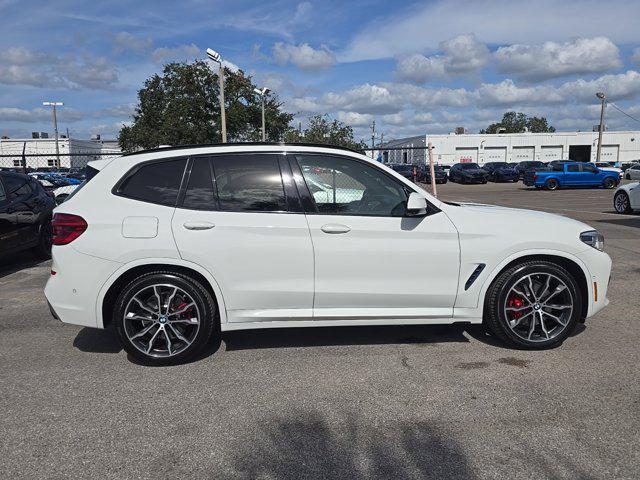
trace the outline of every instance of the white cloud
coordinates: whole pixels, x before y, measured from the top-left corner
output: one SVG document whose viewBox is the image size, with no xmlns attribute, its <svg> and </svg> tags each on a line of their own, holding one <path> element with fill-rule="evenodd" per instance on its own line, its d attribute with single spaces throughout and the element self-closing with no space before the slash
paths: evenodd
<svg viewBox="0 0 640 480">
<path fill-rule="evenodd" d="M 630 58 L 631 61 L 636 63 L 640 64 L 640 47 L 634 49 L 632 54 Z"/>
<path fill-rule="evenodd" d="M 11 122 L 29 123 L 40 122 L 48 122 L 51 118 L 51 114 L 50 110 L 43 108 L 24 109 L 20 108 L 8 108 L 0 108 L 0 121 Z M 58 110 L 58 121 L 69 122 L 69 123 L 78 121 L 84 118 L 85 114 L 73 109 L 64 107 Z"/>
<path fill-rule="evenodd" d="M 620 59 L 618 47 L 606 37 L 597 37 L 593 38 L 580 38 L 565 43 L 547 42 L 541 45 L 514 45 L 499 48 L 495 54 L 501 72 L 515 75 L 519 78 L 529 81 L 544 80 L 568 75 L 603 72 L 621 67 L 622 63 Z"/>
<path fill-rule="evenodd" d="M 335 62 L 335 56 L 326 45 L 321 45 L 317 50 L 306 43 L 298 44 L 300 45 L 286 44 L 278 41 L 273 48 L 274 59 L 280 64 L 292 63 L 301 69 L 310 71 L 324 69 L 331 67 Z"/>
<path fill-rule="evenodd" d="M 634 70 L 630 70 L 621 74 L 605 75 L 593 80 L 589 80 L 579 79 L 575 81 L 565 83 L 560 87 L 560 91 L 568 98 L 584 102 L 593 102 L 595 98 L 595 93 L 599 91 L 605 92 L 607 98 L 614 101 L 622 99 L 632 98 L 640 95 L 640 73 Z"/>
<path fill-rule="evenodd" d="M 501 0 L 438 0 L 421 6 L 411 3 L 399 15 L 387 15 L 365 26 L 338 56 L 339 61 L 355 61 L 388 58 L 420 51 L 427 52 L 436 50 L 438 43 L 455 35 L 473 32 L 484 42 L 496 45 L 538 43 L 549 41 L 562 42 L 570 39 L 578 32 L 596 32 L 618 43 L 637 43 L 637 20 L 640 13 L 640 3 L 628 0 L 609 0 L 604 9 L 601 0 L 577 0 L 570 2 L 563 0 L 541 0 L 526 2 L 517 2 Z"/>
<path fill-rule="evenodd" d="M 317 98 L 308 96 L 303 97 L 298 97 L 289 99 L 285 101 L 284 108 L 291 113 L 309 114 L 318 113 L 325 113 L 327 110 L 324 105 L 319 102 Z"/>
<path fill-rule="evenodd" d="M 373 115 L 369 114 L 363 114 L 355 112 L 351 112 L 339 111 L 337 117 L 338 120 L 348 125 L 353 127 L 360 126 L 367 126 L 371 124 L 374 119 Z"/>
<path fill-rule="evenodd" d="M 10 47 L 0 53 L 0 84 L 27 85 L 37 87 L 79 89 L 83 88 L 92 89 L 111 89 L 118 82 L 118 73 L 115 67 L 104 57 L 94 57 L 90 56 L 78 57 L 69 54 L 62 56 L 40 52 L 35 52 L 24 47 Z"/>
<path fill-rule="evenodd" d="M 554 87 L 545 85 L 533 86 L 518 86 L 509 78 L 498 83 L 490 84 L 482 84 L 475 93 L 479 105 L 484 106 L 492 106 L 529 105 L 563 103 L 564 99 L 563 95 Z"/>
<path fill-rule="evenodd" d="M 160 47 L 153 50 L 152 55 L 153 60 L 158 63 L 165 63 L 173 61 L 190 61 L 197 57 L 204 57 L 204 52 L 200 50 L 201 49 L 192 43 L 190 44 L 185 44 L 174 47 Z"/>
<path fill-rule="evenodd" d="M 394 125 L 402 125 L 406 123 L 406 119 L 403 113 L 396 113 L 394 114 L 389 114 L 383 115 L 381 116 L 382 120 L 385 124 Z"/>
<path fill-rule="evenodd" d="M 428 112 L 422 112 L 414 115 L 414 121 L 422 123 L 427 123 L 432 122 L 434 121 L 434 117 L 432 113 Z"/>
<path fill-rule="evenodd" d="M 386 86 L 372 85 L 367 83 L 352 88 L 346 91 L 339 93 L 329 92 L 323 98 L 325 103 L 332 107 L 362 113 L 380 114 L 397 113 L 402 109 L 402 98 L 396 95 L 392 94 Z"/>
<path fill-rule="evenodd" d="M 112 39 L 115 53 L 122 53 L 127 51 L 131 51 L 139 54 L 143 53 L 152 47 L 153 42 L 151 38 L 143 38 L 137 37 L 126 31 L 122 31 L 115 34 Z"/>
<path fill-rule="evenodd" d="M 432 78 L 439 77 L 445 77 L 446 73 L 446 59 L 442 56 L 435 56 L 427 57 L 421 54 L 411 54 L 413 55 L 403 56 L 397 60 L 397 73 L 400 78 L 417 84 L 421 84 Z"/>
</svg>

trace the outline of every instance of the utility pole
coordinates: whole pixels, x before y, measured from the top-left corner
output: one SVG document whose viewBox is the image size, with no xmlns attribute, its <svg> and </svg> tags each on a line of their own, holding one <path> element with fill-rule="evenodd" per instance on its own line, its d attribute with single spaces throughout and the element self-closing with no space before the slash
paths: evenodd
<svg viewBox="0 0 640 480">
<path fill-rule="evenodd" d="M 371 125 L 372 134 L 371 137 L 371 155 L 372 159 L 374 158 L 374 154 L 375 138 L 375 121 L 374 119 Z"/>
<path fill-rule="evenodd" d="M 219 64 L 219 99 L 221 111 L 221 127 L 222 143 L 227 143 L 226 120 L 225 102 L 224 91 L 224 67 L 223 62 L 219 53 L 209 48 L 206 51 L 207 56 L 213 61 Z"/>
<path fill-rule="evenodd" d="M 266 134 L 265 111 L 265 100 L 266 94 L 270 91 L 266 87 L 262 89 L 254 88 L 254 92 L 260 96 L 261 100 L 262 125 L 262 142 L 266 142 Z"/>
<path fill-rule="evenodd" d="M 43 102 L 43 106 L 52 106 L 54 129 L 55 138 L 56 160 L 56 167 L 60 167 L 59 143 L 59 138 L 57 122 L 56 107 L 59 106 L 64 106 L 63 102 Z"/>
<path fill-rule="evenodd" d="M 602 140 L 604 125 L 604 114 L 606 99 L 606 95 L 602 92 L 597 92 L 595 96 L 601 100 L 601 110 L 599 128 L 597 152 L 596 162 L 600 162 L 601 156 L 601 152 Z"/>
</svg>

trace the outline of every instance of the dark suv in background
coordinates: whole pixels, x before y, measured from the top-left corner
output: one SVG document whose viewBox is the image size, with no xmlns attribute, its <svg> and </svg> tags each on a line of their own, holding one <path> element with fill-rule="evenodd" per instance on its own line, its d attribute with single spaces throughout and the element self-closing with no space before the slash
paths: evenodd
<svg viewBox="0 0 640 480">
<path fill-rule="evenodd" d="M 513 166 L 511 166 L 506 162 L 486 162 L 482 168 L 488 172 L 488 180 L 495 182 L 518 182 L 518 175 L 515 170 Z"/>
<path fill-rule="evenodd" d="M 487 179 L 488 175 L 487 171 L 481 168 L 475 163 L 459 163 L 452 166 L 449 171 L 449 180 L 458 183 L 487 183 Z"/>
<path fill-rule="evenodd" d="M 0 172 L 0 257 L 24 250 L 31 249 L 36 256 L 41 259 L 49 258 L 51 253 L 51 225 L 52 211 L 55 206 L 55 201 L 44 189 L 38 181 L 24 174 L 9 172 Z"/>
<path fill-rule="evenodd" d="M 547 166 L 544 162 L 538 161 L 521 161 L 515 166 L 515 170 L 518 175 L 518 179 L 523 179 L 525 172 L 529 170 L 546 170 Z"/>
</svg>

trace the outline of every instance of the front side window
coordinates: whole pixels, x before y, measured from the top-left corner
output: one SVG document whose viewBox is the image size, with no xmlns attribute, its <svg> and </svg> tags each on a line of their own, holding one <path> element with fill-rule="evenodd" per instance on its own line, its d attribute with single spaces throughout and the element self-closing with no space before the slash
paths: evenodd
<svg viewBox="0 0 640 480">
<path fill-rule="evenodd" d="M 597 173 L 598 171 L 593 165 L 589 164 L 583 164 L 583 171 L 591 173 Z"/>
<path fill-rule="evenodd" d="M 388 216 L 399 217 L 405 215 L 408 192 L 405 187 L 378 169 L 355 160 L 334 156 L 303 154 L 298 154 L 296 157 L 306 183 L 310 191 L 317 209 L 318 213 L 331 214 L 369 216 Z"/>
<path fill-rule="evenodd" d="M 249 154 L 223 155 L 212 157 L 219 209 L 223 211 L 251 211 L 274 212 L 287 210 L 286 199 L 277 155 L 271 154 Z"/>
<path fill-rule="evenodd" d="M 131 198 L 158 204 L 175 207 L 186 163 L 186 159 L 179 159 L 177 160 L 164 161 L 144 165 L 127 177 L 118 190 L 121 195 Z"/>
</svg>

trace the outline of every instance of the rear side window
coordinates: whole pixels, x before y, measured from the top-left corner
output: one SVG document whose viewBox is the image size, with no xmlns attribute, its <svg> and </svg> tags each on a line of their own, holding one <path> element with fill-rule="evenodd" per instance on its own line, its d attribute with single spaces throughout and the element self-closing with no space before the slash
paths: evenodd
<svg viewBox="0 0 640 480">
<path fill-rule="evenodd" d="M 579 172 L 579 166 L 577 165 L 568 165 L 567 167 L 567 171 L 570 172 Z"/>
<path fill-rule="evenodd" d="M 287 211 L 285 193 L 278 161 L 278 155 L 260 154 L 241 154 L 237 155 L 224 155 L 212 157 L 219 208 L 223 211 Z"/>
<path fill-rule="evenodd" d="M 186 163 L 186 159 L 180 159 L 176 160 L 164 161 L 144 165 L 126 178 L 118 190 L 119 194 L 130 198 L 168 206 L 176 206 L 177 199 Z"/>
<path fill-rule="evenodd" d="M 10 175 L 4 178 L 7 189 L 7 193 L 10 200 L 12 200 L 21 196 L 30 194 L 32 191 L 28 184 L 28 178 L 17 176 Z"/>
<path fill-rule="evenodd" d="M 199 210 L 212 210 L 217 209 L 214 194 L 210 165 L 208 158 L 199 158 L 194 160 L 191 170 L 187 187 L 182 204 L 183 208 Z"/>
</svg>

